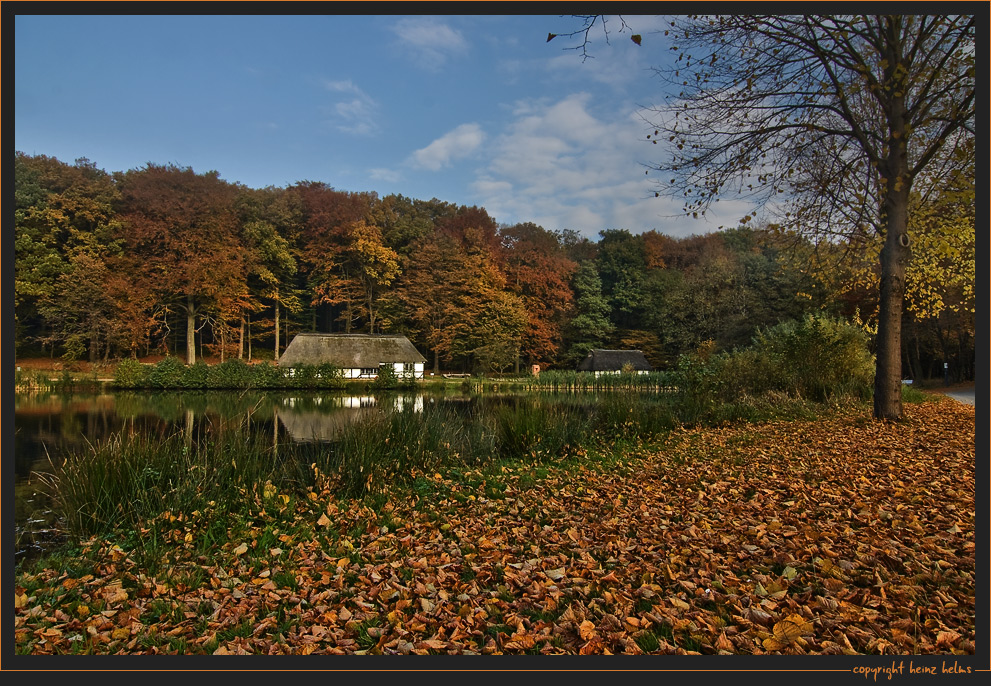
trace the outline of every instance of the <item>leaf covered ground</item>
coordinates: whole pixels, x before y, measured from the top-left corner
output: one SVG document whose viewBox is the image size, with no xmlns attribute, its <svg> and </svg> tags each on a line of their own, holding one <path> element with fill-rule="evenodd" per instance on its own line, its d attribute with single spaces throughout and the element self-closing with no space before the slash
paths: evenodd
<svg viewBox="0 0 991 686">
<path fill-rule="evenodd" d="M 80 558 L 17 577 L 15 631 L 17 653 L 184 654 L 609 654 L 975 654 L 975 408 L 947 401 L 906 405 L 903 422 L 874 422 L 866 409 L 838 411 L 823 419 L 678 429 L 660 445 L 633 451 L 613 463 L 503 466 L 492 471 L 425 475 L 418 492 L 376 503 L 339 501 L 324 490 L 298 502 L 273 492 L 252 527 L 205 556 L 197 552 L 198 518 L 176 518 L 168 564 L 149 575 L 134 550 L 94 539 Z"/>
</svg>

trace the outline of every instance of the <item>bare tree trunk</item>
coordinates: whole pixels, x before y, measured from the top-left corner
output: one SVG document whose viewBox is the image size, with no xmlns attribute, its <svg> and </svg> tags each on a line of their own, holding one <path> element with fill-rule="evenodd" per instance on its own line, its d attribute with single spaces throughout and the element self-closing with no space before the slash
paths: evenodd
<svg viewBox="0 0 991 686">
<path fill-rule="evenodd" d="M 366 300 L 367 304 L 368 311 L 369 325 L 369 333 L 374 335 L 375 331 L 375 317 L 373 307 L 373 298 L 370 287 L 369 292 Z"/>
<path fill-rule="evenodd" d="M 276 291 L 274 310 L 274 331 L 275 335 L 274 358 L 275 363 L 278 363 L 280 355 L 280 342 L 279 338 L 280 328 L 280 310 L 278 296 L 278 292 Z"/>
<path fill-rule="evenodd" d="M 439 370 L 439 353 L 435 348 L 434 353 L 434 358 L 433 369 L 434 375 L 439 375 L 440 371 Z"/>
<path fill-rule="evenodd" d="M 239 348 L 238 359 L 244 359 L 244 349 L 245 327 L 245 319 L 243 311 L 240 318 Z"/>
<path fill-rule="evenodd" d="M 195 344 L 195 311 L 192 296 L 187 295 L 187 302 L 186 306 L 187 320 L 187 364 L 193 365 L 196 359 Z"/>
<path fill-rule="evenodd" d="M 881 270 L 876 369 L 874 388 L 874 417 L 880 419 L 900 419 L 902 415 L 901 388 L 901 330 L 902 308 L 905 286 L 905 273 L 910 254 L 907 230 L 908 184 L 904 181 L 899 188 L 895 178 L 890 178 L 888 191 L 885 200 L 886 239 L 880 258 Z"/>
</svg>

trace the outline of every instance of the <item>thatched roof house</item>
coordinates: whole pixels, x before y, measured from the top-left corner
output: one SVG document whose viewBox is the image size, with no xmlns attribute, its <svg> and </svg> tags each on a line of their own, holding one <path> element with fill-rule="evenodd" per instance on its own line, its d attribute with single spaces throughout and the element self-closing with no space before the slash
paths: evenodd
<svg viewBox="0 0 991 686">
<path fill-rule="evenodd" d="M 589 351 L 589 355 L 578 364 L 577 370 L 593 372 L 597 375 L 603 373 L 620 373 L 627 364 L 635 373 L 645 373 L 651 371 L 653 368 L 646 359 L 642 351 L 638 350 L 610 350 L 594 349 Z"/>
<path fill-rule="evenodd" d="M 376 378 L 382 366 L 391 366 L 398 376 L 412 376 L 422 379 L 425 359 L 404 335 L 356 334 L 333 334 L 311 333 L 296 335 L 279 360 L 279 367 L 291 367 L 302 364 L 313 365 L 328 363 L 342 370 L 346 378 Z"/>
</svg>

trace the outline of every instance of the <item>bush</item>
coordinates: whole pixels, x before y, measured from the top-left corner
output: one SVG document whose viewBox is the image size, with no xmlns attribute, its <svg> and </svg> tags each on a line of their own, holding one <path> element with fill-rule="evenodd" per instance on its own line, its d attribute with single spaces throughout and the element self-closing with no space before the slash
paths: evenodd
<svg viewBox="0 0 991 686">
<path fill-rule="evenodd" d="M 148 377 L 149 385 L 156 388 L 178 388 L 183 387 L 186 369 L 186 365 L 177 358 L 173 356 L 168 356 L 156 364 L 152 369 Z"/>
<path fill-rule="evenodd" d="M 284 370 L 272 362 L 265 362 L 258 364 L 250 365 L 252 371 L 251 374 L 255 387 L 260 388 L 278 388 L 284 386 L 287 379 L 284 375 Z"/>
<path fill-rule="evenodd" d="M 377 377 L 372 383 L 372 388 L 379 390 L 391 390 L 399 387 L 399 379 L 392 366 L 382 366 L 379 370 Z"/>
<path fill-rule="evenodd" d="M 769 329 L 758 332 L 753 345 L 758 360 L 769 365 L 768 380 L 773 388 L 821 402 L 826 401 L 838 396 L 870 397 L 874 374 L 874 360 L 869 351 L 867 334 L 861 329 L 842 320 L 824 315 L 808 314 L 801 320 L 787 321 Z"/>
<path fill-rule="evenodd" d="M 182 382 L 183 388 L 196 389 L 203 389 L 207 387 L 208 379 L 210 372 L 210 368 L 203 359 L 199 359 L 192 365 L 186 367 Z"/>
<path fill-rule="evenodd" d="M 679 413 L 683 421 L 696 422 L 712 418 L 719 405 L 743 403 L 739 408 L 753 408 L 754 399 L 776 394 L 819 402 L 832 401 L 846 396 L 863 400 L 870 397 L 874 373 L 874 360 L 868 349 L 868 335 L 861 329 L 842 320 L 811 313 L 800 320 L 790 320 L 758 332 L 750 347 L 728 353 L 715 354 L 711 341 L 692 353 L 681 355 L 672 376 L 680 395 Z"/>
<path fill-rule="evenodd" d="M 316 369 L 319 387 L 330 389 L 342 389 L 346 386 L 342 370 L 330 363 L 321 363 Z"/>
<path fill-rule="evenodd" d="M 118 364 L 114 374 L 113 386 L 123 388 L 139 388 L 146 387 L 149 383 L 149 378 L 150 368 L 134 359 L 128 358 L 123 360 Z"/>
<path fill-rule="evenodd" d="M 254 381 L 251 367 L 241 359 L 236 358 L 227 360 L 210 368 L 207 379 L 207 386 L 211 388 L 232 389 L 244 389 L 254 386 Z"/>
<path fill-rule="evenodd" d="M 698 422 L 711 413 L 722 399 L 725 380 L 719 373 L 724 356 L 717 355 L 714 351 L 715 346 L 713 341 L 706 341 L 693 352 L 680 355 L 671 376 L 672 380 L 680 395 L 679 416 L 682 421 L 690 423 Z"/>
</svg>

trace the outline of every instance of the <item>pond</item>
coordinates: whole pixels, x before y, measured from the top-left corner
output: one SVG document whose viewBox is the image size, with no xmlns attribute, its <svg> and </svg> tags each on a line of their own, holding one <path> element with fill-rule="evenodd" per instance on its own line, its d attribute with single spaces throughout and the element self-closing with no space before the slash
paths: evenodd
<svg viewBox="0 0 991 686">
<path fill-rule="evenodd" d="M 381 462 L 393 458 L 394 452 L 380 450 L 383 442 L 416 444 L 422 461 L 423 453 L 454 455 L 458 460 L 479 462 L 494 456 L 512 457 L 542 450 L 561 452 L 607 426 L 616 432 L 640 433 L 647 429 L 671 428 L 671 414 L 657 394 L 601 393 L 386 393 L 350 395 L 321 392 L 121 392 L 94 394 L 16 393 L 14 400 L 15 519 L 17 560 L 36 555 L 59 538 L 59 522 L 42 485 L 46 474 L 55 472 L 66 456 L 92 452 L 110 440 L 136 438 L 156 445 L 180 436 L 188 445 L 222 441 L 233 434 L 264 442 L 277 454 L 323 454 L 325 463 L 342 470 L 362 469 L 359 459 Z M 645 411 L 645 397 L 652 397 L 655 413 Z M 334 447 L 348 455 L 333 456 Z M 643 424 L 653 415 L 653 427 Z M 410 458 L 409 444 L 403 457 Z"/>
</svg>

